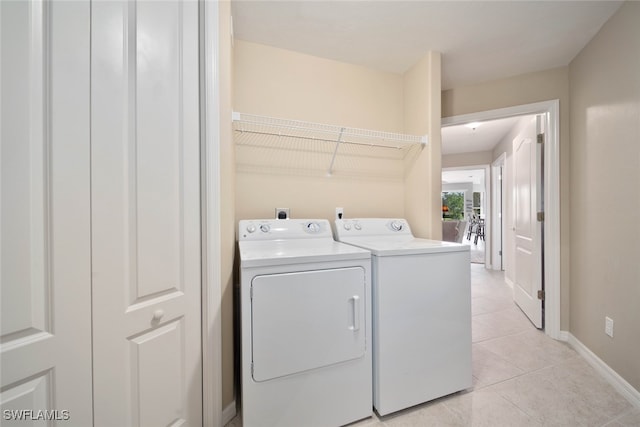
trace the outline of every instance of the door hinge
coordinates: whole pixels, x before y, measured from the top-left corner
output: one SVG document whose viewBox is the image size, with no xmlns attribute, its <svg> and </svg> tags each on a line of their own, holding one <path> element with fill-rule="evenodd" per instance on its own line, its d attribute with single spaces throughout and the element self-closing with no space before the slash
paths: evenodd
<svg viewBox="0 0 640 427">
<path fill-rule="evenodd" d="M 537 221 L 539 222 L 543 222 L 545 219 L 544 211 L 540 212 L 537 212 Z"/>
<path fill-rule="evenodd" d="M 499 250 L 498 252 L 499 256 L 502 256 L 502 250 Z"/>
<path fill-rule="evenodd" d="M 538 290 L 537 295 L 539 300 L 545 300 L 545 291 L 543 290 Z"/>
<path fill-rule="evenodd" d="M 254 373 L 254 364 L 252 361 L 251 366 L 251 376 L 253 379 Z"/>
<path fill-rule="evenodd" d="M 537 137 L 537 143 L 542 144 L 544 143 L 544 134 L 538 134 Z"/>
<path fill-rule="evenodd" d="M 253 286 L 251 286 L 250 289 L 250 300 L 253 300 Z"/>
</svg>

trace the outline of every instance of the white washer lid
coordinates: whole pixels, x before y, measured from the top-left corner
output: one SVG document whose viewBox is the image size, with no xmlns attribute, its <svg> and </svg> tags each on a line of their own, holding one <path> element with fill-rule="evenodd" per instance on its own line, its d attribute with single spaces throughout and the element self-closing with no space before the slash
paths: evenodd
<svg viewBox="0 0 640 427">
<path fill-rule="evenodd" d="M 417 238 L 405 235 L 399 236 L 388 236 L 382 237 L 378 236 L 354 237 L 342 238 L 340 242 L 351 244 L 369 250 L 373 255 L 380 256 L 391 256 L 421 254 L 470 251 L 469 245 L 450 242 Z"/>
<path fill-rule="evenodd" d="M 291 264 L 309 263 L 333 261 L 370 259 L 371 253 L 367 250 L 337 242 L 332 239 L 293 239 L 289 240 L 245 241 L 239 241 L 239 247 L 241 267 L 250 267 L 273 266 Z"/>
</svg>

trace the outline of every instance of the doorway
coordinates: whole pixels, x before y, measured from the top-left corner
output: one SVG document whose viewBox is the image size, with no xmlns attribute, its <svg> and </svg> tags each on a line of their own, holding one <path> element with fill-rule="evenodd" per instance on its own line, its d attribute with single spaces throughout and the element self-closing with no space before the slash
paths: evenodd
<svg viewBox="0 0 640 427">
<path fill-rule="evenodd" d="M 489 183 L 488 179 L 489 175 L 488 165 L 478 165 L 458 168 L 445 168 L 442 172 L 443 216 L 443 234 L 447 227 L 447 222 L 458 221 L 460 231 L 463 235 L 458 237 L 457 242 L 469 245 L 471 262 L 476 264 L 491 265 L 491 255 L 489 251 L 491 237 L 487 235 L 488 223 L 491 217 Z M 462 208 L 460 212 L 455 211 L 448 206 L 444 194 L 463 194 Z"/>
<path fill-rule="evenodd" d="M 555 339 L 560 339 L 560 244 L 559 155 L 559 100 L 541 102 L 462 115 L 442 119 L 442 126 L 445 127 L 510 117 L 537 114 L 543 114 L 547 122 L 544 156 L 545 171 L 543 179 L 545 187 L 543 203 L 545 207 L 544 218 L 544 266 L 543 278 L 545 285 L 544 299 L 545 303 L 544 321 L 546 334 Z"/>
</svg>

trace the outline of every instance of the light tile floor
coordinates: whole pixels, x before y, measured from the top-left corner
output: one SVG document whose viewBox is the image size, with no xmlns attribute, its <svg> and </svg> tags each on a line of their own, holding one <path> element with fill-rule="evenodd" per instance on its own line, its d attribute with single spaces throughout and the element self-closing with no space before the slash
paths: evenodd
<svg viewBox="0 0 640 427">
<path fill-rule="evenodd" d="M 479 237 L 477 244 L 474 243 L 475 239 L 475 235 L 472 234 L 468 240 L 466 232 L 461 243 L 466 244 L 470 246 L 470 254 L 472 263 L 485 264 L 485 241 Z"/>
<path fill-rule="evenodd" d="M 473 385 L 471 389 L 416 406 L 382 418 L 373 413 L 372 417 L 350 425 L 348 427 L 413 427 L 436 426 L 485 426 L 489 427 L 512 426 L 595 426 L 618 427 L 640 426 L 640 411 L 619 394 L 580 356 L 566 344 L 548 338 L 543 332 L 536 330 L 513 302 L 511 290 L 505 283 L 503 273 L 486 270 L 483 265 L 471 264 L 472 298 Z M 239 415 L 229 423 L 227 427 L 242 427 Z"/>
</svg>

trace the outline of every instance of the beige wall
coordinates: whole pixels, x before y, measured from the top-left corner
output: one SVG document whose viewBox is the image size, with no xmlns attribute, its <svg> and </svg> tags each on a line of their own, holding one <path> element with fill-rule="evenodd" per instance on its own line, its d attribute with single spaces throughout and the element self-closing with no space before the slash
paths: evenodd
<svg viewBox="0 0 640 427">
<path fill-rule="evenodd" d="M 266 46 L 237 40 L 234 49 L 234 108 L 237 112 L 376 130 L 424 135 L 435 124 L 436 133 L 430 136 L 430 146 L 403 159 L 390 151 L 368 148 L 364 151 L 347 145 L 339 147 L 334 174 L 327 176 L 334 143 L 312 143 L 278 139 L 268 141 L 254 137 L 238 146 L 237 156 L 236 219 L 272 217 L 276 207 L 289 207 L 293 218 L 313 217 L 334 219 L 336 207 L 344 207 L 346 217 L 366 216 L 405 217 L 407 199 L 424 202 L 421 207 L 410 211 L 415 213 L 412 223 L 419 230 L 431 227 L 433 209 L 429 184 L 425 186 L 436 159 L 439 167 L 439 95 L 434 100 L 432 93 L 439 94 L 439 55 L 430 53 L 405 76 L 372 70 L 362 67 Z M 418 175 L 408 178 L 405 170 L 413 166 Z M 433 81 L 437 81 L 437 90 L 433 90 Z M 437 156 L 428 155 L 436 148 Z"/>
<path fill-rule="evenodd" d="M 233 319 L 233 269 L 235 250 L 235 170 L 234 149 L 230 119 L 232 108 L 232 55 L 230 29 L 230 2 L 222 0 L 219 4 L 220 74 L 220 165 L 220 182 L 221 222 L 220 226 L 221 236 L 221 284 L 222 304 L 221 309 L 222 343 L 222 407 L 224 408 L 234 401 Z"/>
<path fill-rule="evenodd" d="M 477 112 L 556 99 L 560 99 L 561 115 L 568 115 L 568 67 L 557 68 L 484 83 L 446 90 L 442 92 L 442 117 L 448 117 Z"/>
<path fill-rule="evenodd" d="M 570 214 L 569 191 L 570 159 L 569 110 L 569 72 L 568 67 L 558 68 L 475 85 L 451 89 L 442 92 L 442 117 L 448 117 L 550 100 L 559 99 L 560 111 L 560 195 L 561 202 L 560 211 L 560 265 L 561 287 L 561 320 L 560 325 L 562 330 L 569 330 L 569 285 L 570 281 L 569 262 L 569 244 Z"/>
<path fill-rule="evenodd" d="M 383 72 L 349 64 L 235 39 L 234 54 L 235 79 L 234 108 L 238 112 L 331 124 L 393 132 L 403 132 L 403 110 L 402 75 Z"/>
<path fill-rule="evenodd" d="M 405 205 L 404 214 L 412 228 L 413 234 L 419 237 L 435 239 L 442 239 L 441 213 L 441 116 L 440 83 L 441 58 L 440 53 L 430 52 L 404 74 L 404 129 L 406 133 L 417 135 L 428 134 L 428 144 L 416 158 L 410 158 L 405 165 Z"/>
<path fill-rule="evenodd" d="M 571 120 L 572 143 L 571 148 L 571 333 L 634 387 L 640 390 L 640 168 L 640 25 L 640 3 L 626 2 L 570 64 Z M 605 315 L 614 319 L 614 337 L 610 338 L 604 334 Z"/>
<path fill-rule="evenodd" d="M 460 167 L 460 168 L 472 166 L 488 165 L 492 163 L 494 159 L 492 151 L 486 151 L 482 152 L 461 153 L 442 155 L 442 168 L 455 168 Z"/>
<path fill-rule="evenodd" d="M 302 143 L 289 140 L 275 141 L 261 147 L 255 147 L 262 143 L 255 137 L 247 145 L 239 146 L 237 160 L 237 182 L 236 219 L 273 217 L 275 207 L 290 207 L 292 217 L 310 217 L 334 219 L 336 207 L 344 207 L 346 217 L 365 216 L 402 216 L 404 212 L 404 192 L 401 160 L 352 155 L 353 147 L 341 146 L 338 153 L 337 167 L 332 176 L 327 175 L 334 143 Z M 403 132 L 403 81 L 401 75 L 376 71 L 357 66 L 257 44 L 236 40 L 234 51 L 235 83 L 234 108 L 237 112 L 392 132 Z M 381 150 L 372 150 L 373 155 L 379 155 Z"/>
</svg>

